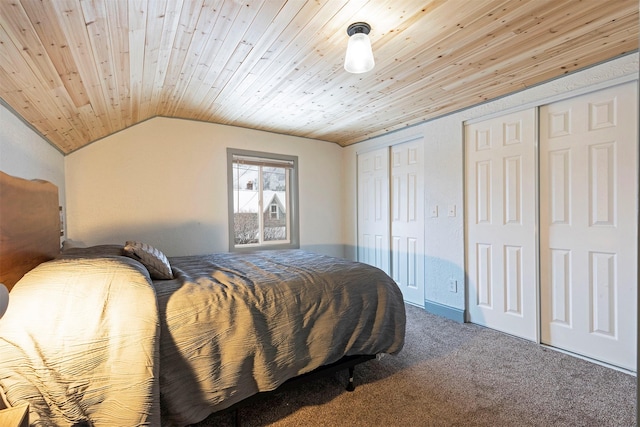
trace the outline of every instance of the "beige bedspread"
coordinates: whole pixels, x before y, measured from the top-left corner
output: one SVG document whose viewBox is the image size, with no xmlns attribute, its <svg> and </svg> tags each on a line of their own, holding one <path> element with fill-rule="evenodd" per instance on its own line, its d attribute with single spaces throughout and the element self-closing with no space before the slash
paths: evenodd
<svg viewBox="0 0 640 427">
<path fill-rule="evenodd" d="M 146 270 L 137 261 L 119 257 L 112 258 L 54 260 L 40 265 L 25 275 L 11 291 L 8 310 L 0 321 L 0 388 L 12 405 L 25 402 L 30 403 L 30 421 L 32 425 L 51 426 L 64 426 L 83 421 L 98 426 L 160 425 L 158 348 L 160 333 L 155 293 Z"/>
<path fill-rule="evenodd" d="M 0 386 L 11 403 L 26 401 L 32 404 L 32 418 L 65 426 L 85 419 L 95 425 L 159 425 L 160 412 L 163 425 L 185 425 L 202 419 L 260 391 L 272 390 L 290 378 L 335 361 L 345 355 L 397 353 L 404 344 L 405 315 L 401 292 L 390 278 L 374 267 L 301 251 L 265 251 L 252 254 L 220 254 L 191 257 L 170 258 L 175 280 L 151 282 L 143 267 L 129 258 L 64 259 L 45 263 L 28 274 L 12 291 L 9 312 L 0 322 Z"/>
</svg>

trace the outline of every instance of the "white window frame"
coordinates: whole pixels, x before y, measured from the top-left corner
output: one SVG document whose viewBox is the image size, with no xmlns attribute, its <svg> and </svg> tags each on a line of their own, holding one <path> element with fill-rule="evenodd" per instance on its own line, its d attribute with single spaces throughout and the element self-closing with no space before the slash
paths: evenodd
<svg viewBox="0 0 640 427">
<path fill-rule="evenodd" d="M 227 148 L 227 162 L 229 237 L 229 251 L 235 252 L 249 251 L 259 249 L 299 249 L 298 187 L 298 157 L 294 156 L 246 150 Z M 243 244 L 235 244 L 234 190 L 233 186 L 234 178 L 234 163 L 240 163 L 269 166 L 287 167 L 288 172 L 287 189 L 287 200 L 282 201 L 286 208 L 287 229 L 288 237 L 286 241 L 263 241 L 264 225 L 264 203 L 270 202 L 261 200 L 258 211 L 259 231 L 259 243 Z M 260 176 L 259 182 L 253 184 L 258 186 L 259 195 L 262 196 L 262 179 Z M 269 215 L 271 211 L 269 206 Z"/>
</svg>

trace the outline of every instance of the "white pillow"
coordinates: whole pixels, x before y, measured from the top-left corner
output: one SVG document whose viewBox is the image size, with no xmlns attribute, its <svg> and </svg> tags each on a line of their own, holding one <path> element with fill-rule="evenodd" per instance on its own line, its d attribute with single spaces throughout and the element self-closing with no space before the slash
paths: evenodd
<svg viewBox="0 0 640 427">
<path fill-rule="evenodd" d="M 124 253 L 128 256 L 141 262 L 148 270 L 151 278 L 159 280 L 173 279 L 173 276 L 169 262 L 166 256 L 158 249 L 144 243 L 133 241 L 127 241 L 124 248 Z"/>
</svg>

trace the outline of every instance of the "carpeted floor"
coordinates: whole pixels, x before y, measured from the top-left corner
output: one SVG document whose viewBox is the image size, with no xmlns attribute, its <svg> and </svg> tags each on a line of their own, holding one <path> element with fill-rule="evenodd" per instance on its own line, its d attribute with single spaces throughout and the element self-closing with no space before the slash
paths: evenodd
<svg viewBox="0 0 640 427">
<path fill-rule="evenodd" d="M 471 324 L 461 324 L 433 315 L 413 306 L 407 306 L 408 327 L 405 347 L 400 354 L 366 362 L 356 368 L 356 391 L 346 392 L 347 374 L 341 372 L 303 385 L 295 389 L 278 392 L 240 410 L 241 426 L 256 426 L 493 426 L 636 426 L 636 377 L 561 353 L 524 340 Z M 196 426 L 232 426 L 234 419 L 232 412 L 212 415 Z"/>
</svg>

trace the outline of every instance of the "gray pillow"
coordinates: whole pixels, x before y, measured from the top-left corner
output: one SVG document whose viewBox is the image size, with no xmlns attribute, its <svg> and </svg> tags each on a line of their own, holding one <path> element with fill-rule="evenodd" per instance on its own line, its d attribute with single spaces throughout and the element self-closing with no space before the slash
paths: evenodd
<svg viewBox="0 0 640 427">
<path fill-rule="evenodd" d="M 152 279 L 161 280 L 173 279 L 173 276 L 169 262 L 164 253 L 150 245 L 144 243 L 133 241 L 127 241 L 124 247 L 124 254 L 142 263 L 147 269 Z"/>
</svg>

